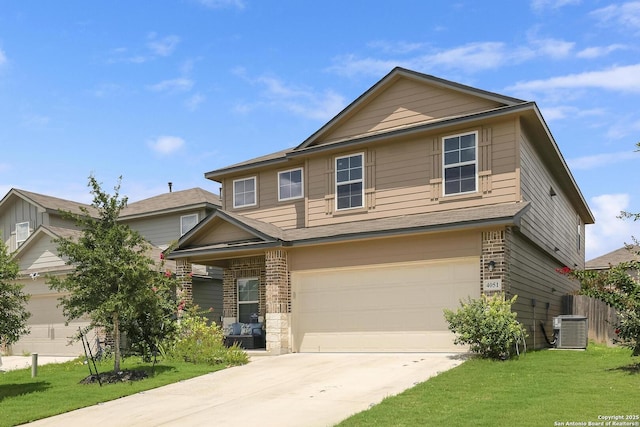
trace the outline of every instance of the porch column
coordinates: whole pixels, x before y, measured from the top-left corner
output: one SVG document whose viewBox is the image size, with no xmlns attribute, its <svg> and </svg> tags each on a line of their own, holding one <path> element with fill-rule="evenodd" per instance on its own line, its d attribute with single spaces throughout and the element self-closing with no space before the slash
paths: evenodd
<svg viewBox="0 0 640 427">
<path fill-rule="evenodd" d="M 287 253 L 283 248 L 266 251 L 265 256 L 266 278 L 266 315 L 265 319 L 266 327 L 266 350 L 272 354 L 283 354 L 291 351 L 290 334 L 291 291 L 287 258 Z"/>
<path fill-rule="evenodd" d="M 178 301 L 183 300 L 189 305 L 193 303 L 192 269 L 192 264 L 188 260 L 182 259 L 178 259 L 176 262 L 176 276 L 179 282 L 180 288 L 177 293 Z M 179 310 L 178 316 L 181 317 L 183 311 Z"/>
</svg>

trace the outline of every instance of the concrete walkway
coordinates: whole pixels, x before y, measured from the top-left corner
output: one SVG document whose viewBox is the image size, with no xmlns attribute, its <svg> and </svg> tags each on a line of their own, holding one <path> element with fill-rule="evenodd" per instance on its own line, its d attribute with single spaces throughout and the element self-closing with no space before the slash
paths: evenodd
<svg viewBox="0 0 640 427">
<path fill-rule="evenodd" d="M 7 371 L 19 369 L 30 368 L 32 363 L 32 356 L 0 356 L 0 371 Z M 38 366 L 50 363 L 61 363 L 75 359 L 78 357 L 50 356 L 42 356 L 38 355 L 37 364 Z"/>
<path fill-rule="evenodd" d="M 383 398 L 397 394 L 463 362 L 463 355 L 436 353 L 384 354 L 309 354 L 303 353 L 266 357 L 253 357 L 249 364 L 220 371 L 105 403 L 30 423 L 30 427 L 56 426 L 75 427 L 97 425 L 102 427 L 113 426 L 229 426 L 249 425 L 262 426 L 295 427 L 331 426 L 380 402 Z"/>
</svg>

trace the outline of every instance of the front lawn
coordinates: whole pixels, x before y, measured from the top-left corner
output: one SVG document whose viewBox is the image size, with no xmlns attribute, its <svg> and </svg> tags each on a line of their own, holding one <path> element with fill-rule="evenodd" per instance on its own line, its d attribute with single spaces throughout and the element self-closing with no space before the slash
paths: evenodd
<svg viewBox="0 0 640 427">
<path fill-rule="evenodd" d="M 84 385 L 79 382 L 89 375 L 88 367 L 80 359 L 60 364 L 50 364 L 39 366 L 37 378 L 31 378 L 31 368 L 0 373 L 0 426 L 11 426 L 62 413 L 103 402 L 216 371 L 225 368 L 224 364 L 212 365 L 162 361 L 154 367 L 149 363 L 142 363 L 139 357 L 132 357 L 123 360 L 121 370 L 146 370 L 150 376 L 142 380 L 115 384 L 107 384 L 100 387 L 98 383 Z M 106 372 L 113 369 L 113 359 L 98 364 L 98 372 Z"/>
<path fill-rule="evenodd" d="M 456 368 L 441 374 L 397 396 L 388 398 L 379 404 L 340 423 L 339 427 L 365 426 L 545 426 L 600 425 L 631 425 L 640 426 L 640 360 L 631 357 L 628 349 L 590 345 L 586 351 L 547 350 L 531 352 L 518 359 L 504 362 L 476 359 L 470 360 Z M 620 416 L 622 419 L 606 419 L 611 416 Z"/>
</svg>

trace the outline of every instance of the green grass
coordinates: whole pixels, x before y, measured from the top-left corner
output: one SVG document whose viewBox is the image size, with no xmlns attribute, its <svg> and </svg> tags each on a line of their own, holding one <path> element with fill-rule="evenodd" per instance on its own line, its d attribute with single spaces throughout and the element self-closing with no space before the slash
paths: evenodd
<svg viewBox="0 0 640 427">
<path fill-rule="evenodd" d="M 181 362 L 160 362 L 152 369 L 152 364 L 140 362 L 140 358 L 126 358 L 121 365 L 121 370 L 145 369 L 149 374 L 149 378 L 128 383 L 106 384 L 100 387 L 98 383 L 86 385 L 78 383 L 89 375 L 89 369 L 80 359 L 62 364 L 50 364 L 39 366 L 37 376 L 31 379 L 31 368 L 0 373 L 0 426 L 10 426 L 24 423 L 107 401 L 223 369 L 225 365 L 210 365 Z M 113 369 L 113 360 L 98 364 L 98 372 L 106 372 Z"/>
<path fill-rule="evenodd" d="M 631 358 L 627 349 L 590 345 L 586 351 L 537 351 L 507 362 L 472 359 L 399 395 L 385 399 L 379 404 L 340 423 L 339 427 L 366 426 L 557 426 L 573 422 L 600 422 L 599 416 L 619 415 L 632 417 L 629 421 L 640 423 L 640 419 L 632 419 L 640 414 L 640 364 L 637 358 Z"/>
</svg>

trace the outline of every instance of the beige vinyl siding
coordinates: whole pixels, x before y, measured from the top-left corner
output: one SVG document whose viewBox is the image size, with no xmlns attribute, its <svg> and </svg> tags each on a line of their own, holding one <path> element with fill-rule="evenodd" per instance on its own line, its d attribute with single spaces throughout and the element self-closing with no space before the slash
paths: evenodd
<svg viewBox="0 0 640 427">
<path fill-rule="evenodd" d="M 57 255 L 57 245 L 49 235 L 42 233 L 36 241 L 32 243 L 28 250 L 21 254 L 19 259 L 20 271 L 50 271 L 58 267 L 65 267 L 65 262 L 61 257 Z"/>
<path fill-rule="evenodd" d="M 401 237 L 349 242 L 307 247 L 299 247 L 289 252 L 289 263 L 290 271 L 300 271 L 314 269 L 352 267 L 363 265 L 436 260 L 443 258 L 453 258 L 477 256 L 481 253 L 481 240 L 479 232 L 461 232 L 439 233 L 421 235 L 413 235 Z"/>
<path fill-rule="evenodd" d="M 282 168 L 266 170 L 256 174 L 257 196 L 257 205 L 250 207 L 233 209 L 233 180 L 245 178 L 247 176 L 236 176 L 225 179 L 223 184 L 225 191 L 223 192 L 224 202 L 227 208 L 245 216 L 270 223 L 284 229 L 303 227 L 305 219 L 304 215 L 305 199 L 303 198 L 282 201 L 278 201 L 278 172 L 298 168 L 303 168 L 303 174 L 305 173 L 303 165 L 297 164 L 292 164 Z M 304 192 L 306 195 L 306 188 Z"/>
<path fill-rule="evenodd" d="M 518 298 L 512 309 L 518 313 L 518 319 L 527 329 L 529 336 L 527 343 L 530 348 L 541 348 L 547 346 L 540 325 L 542 321 L 547 334 L 551 339 L 552 329 L 552 318 L 562 313 L 561 298 L 565 294 L 575 292 L 579 287 L 578 283 L 556 272 L 556 268 L 563 266 L 538 248 L 522 234 L 512 231 L 508 236 L 509 253 L 508 258 L 508 290 L 510 297 L 517 294 Z"/>
<path fill-rule="evenodd" d="M 193 241 L 194 245 L 214 244 L 228 242 L 235 242 L 245 240 L 254 239 L 256 236 L 236 226 L 225 221 L 219 221 L 218 223 L 210 227 L 207 233 L 202 235 L 202 238 Z"/>
<path fill-rule="evenodd" d="M 372 160 L 364 183 L 368 193 L 367 202 L 368 209 L 347 214 L 334 213 L 334 182 L 332 166 L 334 156 L 308 160 L 308 226 L 326 225 L 357 220 L 373 219 L 486 205 L 519 201 L 518 176 L 516 169 L 516 121 L 512 119 L 494 123 L 489 126 L 461 130 L 380 144 L 366 151 L 366 158 Z M 442 196 L 442 186 L 434 183 L 442 181 L 441 162 L 441 144 L 444 136 L 454 133 L 477 131 L 480 140 L 478 150 L 479 165 L 478 192 L 462 196 Z"/>
<path fill-rule="evenodd" d="M 36 228 L 42 224 L 43 215 L 39 214 L 37 207 L 18 197 L 13 197 L 14 202 L 8 205 L 4 210 L 0 219 L 2 238 L 9 251 L 12 252 L 17 249 L 15 230 L 17 223 L 29 222 L 30 235 Z"/>
<path fill-rule="evenodd" d="M 320 143 L 352 137 L 366 135 L 450 117 L 453 117 L 495 108 L 501 104 L 476 97 L 468 96 L 449 90 L 425 84 L 408 79 L 400 79 L 370 102 L 360 111 L 353 114 L 344 125 L 338 127 L 324 137 Z"/>
<path fill-rule="evenodd" d="M 577 234 L 578 216 L 556 181 L 543 166 L 542 162 L 533 145 L 523 133 L 520 143 L 521 161 L 521 188 L 523 200 L 532 202 L 531 208 L 522 218 L 522 232 L 548 251 L 552 252 L 568 266 L 582 268 L 584 267 L 584 242 L 582 242 L 580 251 L 577 247 Z M 550 187 L 554 189 L 556 196 L 550 196 Z"/>
</svg>

